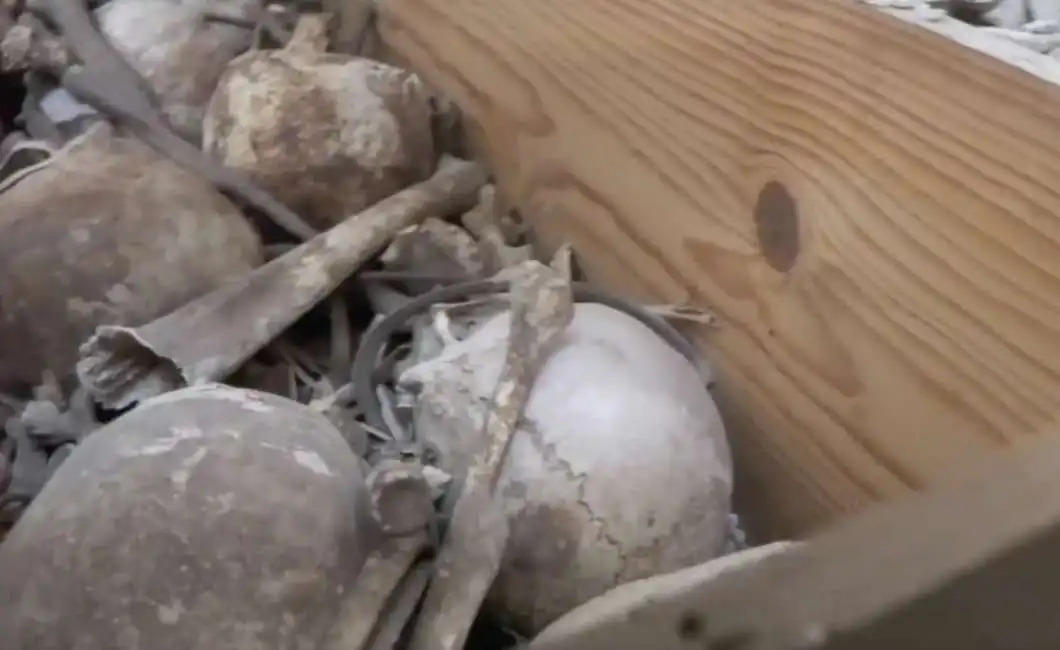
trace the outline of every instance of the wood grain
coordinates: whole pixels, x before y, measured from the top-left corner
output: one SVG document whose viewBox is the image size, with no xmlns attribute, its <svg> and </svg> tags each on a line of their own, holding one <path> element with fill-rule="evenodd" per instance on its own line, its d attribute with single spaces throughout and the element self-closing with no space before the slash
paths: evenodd
<svg viewBox="0 0 1060 650">
<path fill-rule="evenodd" d="M 389 47 L 466 110 L 476 142 L 495 169 L 502 190 L 528 217 L 548 245 L 571 240 L 591 278 L 636 298 L 688 302 L 718 310 L 721 326 L 697 335 L 720 369 L 724 409 L 739 466 L 743 509 L 770 535 L 799 534 L 864 506 L 937 483 L 942 476 L 987 462 L 1001 449 L 1037 430 L 1060 413 L 1060 90 L 1025 69 L 1053 70 L 1041 54 L 1022 70 L 852 0 L 388 0 L 382 7 L 381 30 Z M 786 192 L 797 223 L 784 211 Z"/>
</svg>

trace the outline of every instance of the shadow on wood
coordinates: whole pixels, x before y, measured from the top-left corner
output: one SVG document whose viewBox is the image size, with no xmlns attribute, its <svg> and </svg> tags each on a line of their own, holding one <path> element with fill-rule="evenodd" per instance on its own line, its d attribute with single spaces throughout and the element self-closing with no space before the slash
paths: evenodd
<svg viewBox="0 0 1060 650">
<path fill-rule="evenodd" d="M 1060 89 L 1031 74 L 851 0 L 536 0 L 387 0 L 380 25 L 390 49 L 457 101 L 471 119 L 474 138 L 495 169 L 502 190 L 528 217 L 549 246 L 571 240 L 591 278 L 634 297 L 689 302 L 718 310 L 722 325 L 698 335 L 721 371 L 722 399 L 742 476 L 743 508 L 770 535 L 798 534 L 873 503 L 938 483 L 942 476 L 980 464 L 1060 415 L 1060 183 Z M 1047 58 L 1027 51 L 1028 66 L 1048 68 Z"/>
</svg>

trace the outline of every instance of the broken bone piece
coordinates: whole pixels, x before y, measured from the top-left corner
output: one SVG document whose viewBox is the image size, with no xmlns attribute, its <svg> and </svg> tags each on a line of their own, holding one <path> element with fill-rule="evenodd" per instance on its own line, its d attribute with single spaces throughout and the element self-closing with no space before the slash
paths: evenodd
<svg viewBox="0 0 1060 650">
<path fill-rule="evenodd" d="M 0 71 L 18 71 L 32 68 L 54 72 L 65 68 L 70 62 L 70 56 L 61 38 L 48 30 L 40 20 L 30 12 L 23 12 L 16 23 L 0 38 Z"/>
<path fill-rule="evenodd" d="M 384 459 L 374 465 L 367 479 L 372 514 L 378 523 L 383 534 L 389 536 L 402 536 L 425 530 L 433 524 L 435 514 L 433 505 L 434 493 L 420 463 L 398 459 Z"/>
<path fill-rule="evenodd" d="M 462 224 L 476 237 L 484 264 L 489 273 L 495 273 L 507 268 L 521 264 L 531 259 L 532 252 L 529 246 L 516 247 L 509 245 L 509 235 L 505 233 L 504 222 L 498 211 L 495 187 L 491 184 L 483 187 L 480 191 L 477 205 L 462 216 Z"/>
<path fill-rule="evenodd" d="M 638 319 L 600 304 L 579 304 L 560 348 L 549 359 L 538 376 L 497 486 L 511 527 L 511 538 L 486 606 L 505 623 L 530 636 L 570 610 L 618 584 L 712 560 L 723 550 L 727 534 L 732 482 L 732 460 L 721 417 L 695 366 Z M 404 371 L 398 382 L 409 389 L 420 387 L 416 421 L 418 435 L 438 449 L 442 469 L 459 477 L 482 444 L 480 431 L 466 426 L 467 411 L 483 400 L 489 400 L 504 363 L 510 316 L 503 313 L 435 358 Z"/>
<path fill-rule="evenodd" d="M 108 124 L 100 123 L 59 151 L 47 164 L 0 192 L 0 302 L 5 316 L 0 321 L 0 385 L 37 385 L 45 371 L 65 381 L 73 379 L 79 346 L 100 324 L 133 325 L 148 322 L 256 268 L 262 261 L 261 241 L 242 213 L 210 184 L 185 171 L 136 140 L 114 135 Z"/>
<path fill-rule="evenodd" d="M 483 276 L 487 269 L 476 241 L 465 229 L 437 218 L 428 218 L 423 223 L 401 232 L 379 258 L 388 271 L 405 271 L 414 272 L 418 275 L 439 275 L 445 277 L 465 277 L 469 279 Z"/>
<path fill-rule="evenodd" d="M 111 0 L 94 12 L 100 30 L 114 49 L 125 58 L 153 90 L 165 115 L 176 130 L 199 142 L 202 136 L 202 125 L 207 106 L 220 78 L 230 61 L 250 45 L 252 33 L 235 25 L 200 20 L 201 13 L 210 9 L 223 9 L 226 15 L 250 20 L 263 11 L 262 0 L 183 0 L 177 3 L 170 0 Z"/>
<path fill-rule="evenodd" d="M 380 620 L 368 650 L 398 650 L 409 622 L 413 620 L 424 594 L 434 575 L 434 564 L 427 561 L 421 561 L 413 566 L 407 573 L 394 591 L 385 615 Z"/>
<path fill-rule="evenodd" d="M 233 282 L 142 327 L 103 325 L 81 348 L 81 358 L 77 365 L 78 376 L 91 395 L 105 407 L 119 409 L 167 390 L 218 380 L 227 376 L 320 301 L 388 243 L 397 232 L 429 215 L 467 208 L 486 178 L 485 171 L 476 163 L 446 157 L 433 176 L 386 199 Z"/>
<path fill-rule="evenodd" d="M 316 647 L 322 633 L 336 617 L 342 594 L 350 591 L 373 545 L 373 529 L 360 462 L 325 418 L 296 402 L 274 395 L 214 385 L 179 390 L 144 403 L 90 435 L 67 458 L 0 546 L 0 629 L 4 629 L 4 647 L 19 650 L 133 647 L 122 639 L 141 639 L 152 647 L 187 650 Z"/>
<path fill-rule="evenodd" d="M 72 392 L 71 400 L 39 397 L 27 403 L 18 418 L 21 425 L 30 436 L 53 446 L 57 444 L 78 442 L 99 426 L 91 402 L 82 388 Z"/>
<path fill-rule="evenodd" d="M 303 15 L 289 44 L 284 50 L 248 52 L 233 60 L 221 79 L 209 105 L 204 130 L 204 150 L 228 167 L 239 169 L 318 230 L 327 229 L 347 215 L 361 211 L 408 185 L 429 177 L 436 161 L 431 134 L 429 93 L 415 74 L 380 62 L 326 52 L 325 16 Z"/>
<path fill-rule="evenodd" d="M 572 291 L 569 280 L 537 262 L 529 263 L 509 270 L 511 313 L 502 369 L 485 404 L 486 410 L 481 427 L 470 412 L 465 413 L 467 431 L 480 431 L 478 445 L 462 475 L 463 481 L 453 509 L 447 533 L 438 554 L 435 573 L 427 592 L 409 644 L 409 650 L 460 650 L 464 648 L 468 633 L 498 572 L 511 530 L 496 487 L 539 371 L 559 345 L 573 315 Z"/>
<path fill-rule="evenodd" d="M 398 591 L 418 559 L 428 547 L 427 533 L 422 533 L 407 536 L 385 538 L 368 557 L 353 589 L 346 592 L 341 604 L 339 613 L 320 650 L 366 650 L 370 639 L 379 635 L 372 633 L 393 620 L 394 594 Z"/>
</svg>

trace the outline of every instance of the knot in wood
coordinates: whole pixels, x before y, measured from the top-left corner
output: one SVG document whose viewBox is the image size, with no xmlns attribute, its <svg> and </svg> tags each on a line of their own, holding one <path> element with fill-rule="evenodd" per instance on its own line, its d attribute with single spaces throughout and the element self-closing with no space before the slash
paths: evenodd
<svg viewBox="0 0 1060 650">
<path fill-rule="evenodd" d="M 776 181 L 769 181 L 759 193 L 754 210 L 754 217 L 759 248 L 767 263 L 777 271 L 787 272 L 794 266 L 800 251 L 798 214 L 795 200 L 784 185 Z"/>
</svg>

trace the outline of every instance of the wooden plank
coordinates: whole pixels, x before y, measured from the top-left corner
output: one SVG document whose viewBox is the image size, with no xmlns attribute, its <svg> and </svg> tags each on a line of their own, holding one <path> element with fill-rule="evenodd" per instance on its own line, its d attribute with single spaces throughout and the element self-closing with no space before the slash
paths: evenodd
<svg viewBox="0 0 1060 650">
<path fill-rule="evenodd" d="M 1033 52 L 1014 52 L 1023 70 L 850 0 L 386 0 L 381 18 L 383 37 L 398 56 L 451 96 L 470 116 L 476 141 L 495 169 L 503 192 L 518 205 L 550 246 L 571 239 L 592 279 L 631 295 L 712 307 L 721 315 L 721 327 L 698 335 L 718 365 L 740 479 L 741 507 L 767 533 L 797 534 L 868 505 L 937 483 L 942 476 L 990 461 L 997 452 L 1060 415 L 1060 111 L 1060 90 L 1033 73 L 1050 76 L 1056 64 Z M 976 39 L 950 24 L 935 28 Z"/>
<path fill-rule="evenodd" d="M 994 471 L 949 487 L 895 501 L 850 518 L 798 548 L 768 558 L 685 593 L 646 601 L 624 619 L 608 621 L 556 642 L 533 642 L 527 650 L 789 650 L 806 647 L 824 650 L 1050 650 L 1060 647 L 1060 618 L 1055 614 L 1060 592 L 1060 445 L 1054 429 L 1049 439 L 1026 443 L 1030 448 L 1005 459 Z"/>
</svg>

